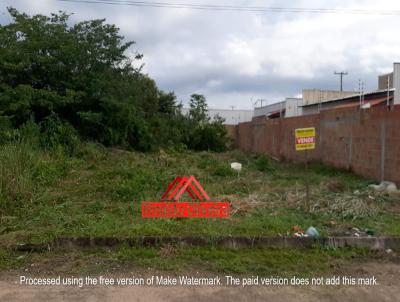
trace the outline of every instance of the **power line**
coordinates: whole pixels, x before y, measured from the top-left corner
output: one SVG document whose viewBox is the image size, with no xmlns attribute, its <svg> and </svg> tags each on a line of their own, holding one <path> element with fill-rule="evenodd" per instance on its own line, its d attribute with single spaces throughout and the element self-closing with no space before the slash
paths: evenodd
<svg viewBox="0 0 400 302">
<path fill-rule="evenodd" d="M 400 10 L 378 10 L 356 9 L 317 8 L 301 8 L 279 7 L 249 6 L 222 5 L 204 4 L 180 3 L 144 1 L 114 0 L 55 0 L 61 2 L 97 4 L 118 5 L 128 6 L 160 8 L 183 9 L 218 11 L 228 11 L 251 12 L 283 13 L 302 13 L 347 14 L 370 15 L 400 15 Z"/>
</svg>

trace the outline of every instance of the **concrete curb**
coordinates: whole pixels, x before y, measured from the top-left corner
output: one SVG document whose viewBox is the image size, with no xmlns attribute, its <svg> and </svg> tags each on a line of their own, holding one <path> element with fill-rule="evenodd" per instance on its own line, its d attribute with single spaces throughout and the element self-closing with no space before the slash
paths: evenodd
<svg viewBox="0 0 400 302">
<path fill-rule="evenodd" d="M 180 237 L 146 236 L 141 237 L 127 238 L 97 237 L 59 238 L 54 240 L 52 244 L 21 244 L 15 247 L 14 250 L 25 252 L 59 249 L 69 250 L 100 247 L 105 248 L 116 248 L 125 245 L 132 247 L 158 247 L 168 244 L 182 246 L 210 246 L 234 249 L 247 248 L 287 248 L 291 249 L 298 248 L 311 248 L 315 247 L 342 248 L 346 247 L 365 248 L 369 250 L 384 250 L 389 249 L 396 250 L 400 250 L 400 237 L 321 237 L 317 238 L 307 237 L 247 237 L 243 236 L 235 237 L 226 236 L 216 237 L 196 237 L 192 236 Z"/>
</svg>

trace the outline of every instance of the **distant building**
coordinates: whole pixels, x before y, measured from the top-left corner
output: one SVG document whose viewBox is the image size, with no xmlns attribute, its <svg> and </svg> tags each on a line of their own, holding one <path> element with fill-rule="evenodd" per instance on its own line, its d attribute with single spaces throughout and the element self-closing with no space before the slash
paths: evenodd
<svg viewBox="0 0 400 302">
<path fill-rule="evenodd" d="M 279 102 L 260 107 L 256 107 L 254 110 L 254 116 L 256 117 L 261 116 L 265 116 L 270 119 L 284 117 L 290 117 L 302 115 L 302 98 L 287 98 L 283 101 Z"/>
<path fill-rule="evenodd" d="M 302 93 L 303 95 L 303 106 L 302 104 L 303 112 L 302 110 L 303 115 L 315 114 L 320 112 L 324 107 L 324 109 L 330 107 L 331 101 L 336 100 L 347 99 L 348 97 L 352 97 L 358 95 L 358 92 L 352 91 L 325 90 L 318 89 L 303 89 Z"/>
<path fill-rule="evenodd" d="M 310 89 L 303 89 L 302 93 L 303 101 L 303 106 L 319 103 L 327 101 L 332 99 L 336 99 L 353 95 L 357 94 L 357 92 L 353 91 L 344 91 L 332 90 Z"/>
<path fill-rule="evenodd" d="M 378 81 L 378 89 L 380 90 L 384 90 L 390 88 L 388 89 L 394 88 L 393 85 L 393 72 L 390 73 L 382 75 L 379 76 Z"/>
<path fill-rule="evenodd" d="M 378 90 L 365 93 L 356 91 L 342 91 L 332 90 L 310 89 L 303 89 L 302 94 L 302 98 L 287 98 L 283 101 L 260 107 L 254 109 L 254 117 L 265 116 L 270 119 L 275 118 L 281 118 L 298 116 L 302 115 L 317 114 L 323 110 L 338 108 L 356 107 L 367 108 L 379 106 L 389 106 L 395 104 L 400 104 L 400 63 L 393 63 L 393 72 L 379 76 L 378 81 Z"/>
<path fill-rule="evenodd" d="M 225 120 L 224 123 L 226 125 L 236 125 L 243 122 L 247 122 L 252 120 L 253 115 L 253 111 L 251 110 L 240 110 L 218 109 L 211 109 L 209 108 L 207 112 L 209 117 L 213 120 L 216 116 L 219 116 Z M 189 114 L 190 109 L 188 108 L 182 108 L 182 112 L 184 115 Z"/>
<path fill-rule="evenodd" d="M 366 109 L 371 107 L 382 106 L 386 106 L 392 104 L 393 102 L 394 89 L 389 89 L 389 93 L 387 90 L 380 90 L 362 94 L 354 94 L 350 96 L 328 100 L 321 103 L 311 104 L 307 105 L 303 105 L 303 115 L 316 114 L 324 110 L 344 108 L 359 107 Z"/>
<path fill-rule="evenodd" d="M 265 116 L 268 118 L 272 118 L 283 117 L 285 113 L 286 108 L 285 107 L 285 101 L 280 101 L 282 102 L 279 102 L 260 107 L 256 107 L 254 110 L 254 116 L 257 117 L 261 116 Z"/>
<path fill-rule="evenodd" d="M 394 64 L 393 62 L 393 71 L 389 73 L 382 75 L 381 74 L 378 78 L 378 90 L 388 90 L 394 89 L 393 98 L 393 104 L 400 104 L 400 63 L 395 62 Z"/>
<path fill-rule="evenodd" d="M 285 117 L 291 117 L 300 116 L 302 115 L 302 111 L 303 99 L 301 98 L 286 98 L 285 102 Z"/>
<path fill-rule="evenodd" d="M 303 107 L 303 115 L 316 114 L 323 110 L 339 108 L 361 107 L 365 109 L 378 106 L 389 106 L 395 104 L 400 104 L 400 63 L 393 63 L 393 72 L 378 76 L 378 90 L 365 93 L 355 92 L 348 92 L 348 95 L 347 95 L 324 99 L 319 102 L 304 102 Z"/>
</svg>

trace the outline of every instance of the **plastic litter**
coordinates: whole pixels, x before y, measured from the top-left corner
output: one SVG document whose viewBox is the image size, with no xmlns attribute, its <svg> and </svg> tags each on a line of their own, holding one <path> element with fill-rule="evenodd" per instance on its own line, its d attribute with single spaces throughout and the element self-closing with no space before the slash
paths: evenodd
<svg viewBox="0 0 400 302">
<path fill-rule="evenodd" d="M 396 184 L 392 182 L 388 181 L 383 181 L 378 185 L 372 184 L 368 186 L 378 192 L 391 193 L 397 192 L 398 190 Z"/>
<path fill-rule="evenodd" d="M 307 229 L 306 234 L 307 235 L 311 237 L 317 237 L 319 236 L 319 232 L 318 231 L 315 227 L 311 226 Z"/>
<path fill-rule="evenodd" d="M 232 162 L 230 166 L 231 166 L 231 169 L 235 170 L 237 173 L 238 180 L 240 177 L 240 173 L 242 168 L 242 164 L 237 162 Z"/>
<path fill-rule="evenodd" d="M 231 168 L 239 173 L 240 172 L 242 168 L 242 164 L 237 162 L 232 162 L 231 164 Z"/>
</svg>

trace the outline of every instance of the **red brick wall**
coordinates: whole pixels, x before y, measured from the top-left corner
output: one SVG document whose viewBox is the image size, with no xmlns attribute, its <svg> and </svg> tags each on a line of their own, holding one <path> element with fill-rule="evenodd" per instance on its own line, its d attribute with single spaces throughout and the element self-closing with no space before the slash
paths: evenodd
<svg viewBox="0 0 400 302">
<path fill-rule="evenodd" d="M 248 152 L 252 152 L 253 151 L 252 146 L 252 122 L 244 122 L 246 123 L 241 123 L 237 126 L 238 128 L 237 130 L 236 145 L 241 149 Z"/>
<path fill-rule="evenodd" d="M 225 125 L 225 128 L 227 132 L 228 137 L 232 138 L 235 142 L 237 138 L 237 127 L 234 125 Z"/>
<path fill-rule="evenodd" d="M 358 174 L 370 179 L 380 181 L 383 173 L 383 178 L 400 184 L 400 106 L 396 106 L 393 111 L 389 112 L 384 108 L 374 108 L 360 111 L 359 108 L 330 110 L 324 111 L 320 114 L 290 118 L 269 120 L 262 118 L 256 118 L 251 122 L 242 123 L 236 126 L 236 131 L 232 131 L 236 145 L 240 149 L 248 152 L 265 153 L 275 157 L 288 160 L 301 161 L 307 160 L 319 161 L 338 168 L 351 170 Z M 316 149 L 307 151 L 295 151 L 294 140 L 294 134 L 295 128 L 315 127 L 317 132 Z"/>
</svg>

